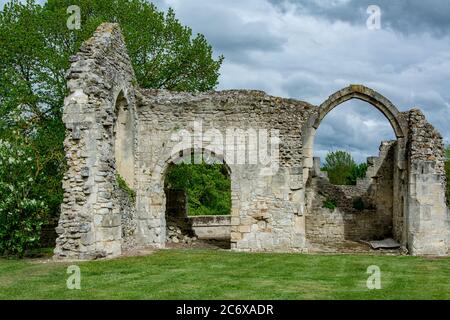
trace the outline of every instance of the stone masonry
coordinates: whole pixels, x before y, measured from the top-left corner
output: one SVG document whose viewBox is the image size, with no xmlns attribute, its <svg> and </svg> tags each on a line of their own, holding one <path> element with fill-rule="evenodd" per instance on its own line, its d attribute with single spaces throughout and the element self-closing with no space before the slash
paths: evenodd
<svg viewBox="0 0 450 320">
<path fill-rule="evenodd" d="M 396 133 L 397 141 L 388 146 L 391 151 L 385 172 L 389 178 L 378 178 L 375 174 L 365 181 L 369 199 L 380 196 L 371 215 L 382 224 L 373 233 L 383 235 L 386 222 L 390 232 L 414 255 L 447 255 L 449 243 L 449 217 L 445 202 L 445 177 L 443 169 L 443 139 L 418 109 L 400 113 L 391 102 L 376 92 L 361 85 L 352 85 L 334 94 L 319 107 L 306 102 L 269 96 L 263 92 L 238 90 L 195 94 L 138 88 L 119 26 L 115 24 L 106 23 L 99 26 L 93 37 L 84 43 L 79 53 L 72 58 L 72 64 L 67 74 L 69 94 L 65 101 L 63 120 L 67 128 L 65 146 L 68 168 L 63 181 L 64 195 L 55 251 L 55 259 L 90 259 L 115 257 L 132 248 L 150 246 L 163 249 L 166 241 L 166 199 L 164 181 L 167 168 L 180 159 L 195 153 L 224 162 L 228 167 L 231 180 L 232 205 L 230 234 L 232 251 L 251 251 L 308 252 L 308 217 L 317 213 L 308 196 L 319 194 L 311 188 L 314 174 L 313 148 L 315 132 L 328 112 L 348 99 L 361 99 L 371 104 L 385 115 Z M 119 187 L 119 179 L 124 181 L 136 195 L 135 199 L 126 199 L 130 196 Z M 247 161 L 239 162 L 239 150 L 244 150 Z M 255 154 L 268 161 L 250 161 Z M 229 145 L 237 149 L 229 151 Z"/>
<path fill-rule="evenodd" d="M 381 144 L 379 157 L 371 157 L 367 159 L 368 168 L 365 179 L 358 179 L 357 184 L 348 186 L 332 185 L 316 165 L 310 182 L 306 185 L 308 205 L 311 208 L 306 215 L 306 234 L 309 242 L 322 243 L 344 242 L 348 240 L 356 241 L 363 240 L 380 240 L 392 237 L 401 242 L 401 237 L 394 233 L 393 209 L 394 155 L 397 141 L 388 141 Z M 334 204 L 335 208 L 323 206 L 326 201 Z M 319 158 L 314 158 L 315 162 L 320 162 Z"/>
</svg>

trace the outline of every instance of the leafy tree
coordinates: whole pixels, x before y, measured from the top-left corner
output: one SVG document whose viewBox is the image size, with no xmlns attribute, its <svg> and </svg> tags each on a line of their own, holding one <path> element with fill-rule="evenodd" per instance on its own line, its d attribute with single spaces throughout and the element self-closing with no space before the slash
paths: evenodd
<svg viewBox="0 0 450 320">
<path fill-rule="evenodd" d="M 348 152 L 342 151 L 335 151 L 327 154 L 324 165 L 323 170 L 327 172 L 329 179 L 332 184 L 339 185 L 346 185 L 348 182 L 348 178 L 351 174 L 353 169 L 356 165 L 356 164 L 352 157 Z"/>
<path fill-rule="evenodd" d="M 231 208 L 231 183 L 226 166 L 222 164 L 207 164 L 203 162 L 202 164 L 187 164 L 183 163 L 170 167 L 166 176 L 166 183 L 165 187 L 171 189 L 185 190 L 188 197 L 189 215 L 229 215 Z"/>
<path fill-rule="evenodd" d="M 365 177 L 368 168 L 368 164 L 366 163 L 363 163 L 359 164 L 355 164 L 351 169 L 350 174 L 347 178 L 347 184 L 350 185 L 355 185 L 357 184 L 357 180 Z"/>
<path fill-rule="evenodd" d="M 34 152 L 25 141 L 24 142 L 19 136 L 11 142 L 0 140 L 0 250 L 0 254 L 16 254 L 22 257 L 26 250 L 35 246 L 39 243 L 40 232 L 42 224 L 48 212 L 48 207 L 44 202 L 39 194 L 39 191 L 33 187 L 33 183 L 42 175 L 36 167 Z"/>
<path fill-rule="evenodd" d="M 0 14 L 0 140 L 11 142 L 16 147 L 34 151 L 29 155 L 32 159 L 35 180 L 28 182 L 28 187 L 34 191 L 29 194 L 40 194 L 51 215 L 58 216 L 60 204 L 63 198 L 61 183 L 65 167 L 63 142 L 65 134 L 65 128 L 61 120 L 63 102 L 67 92 L 65 74 L 70 65 L 69 58 L 78 51 L 82 42 L 89 38 L 100 23 L 108 21 L 120 23 L 139 85 L 146 88 L 163 88 L 172 90 L 195 91 L 204 91 L 212 89 L 216 86 L 223 57 L 214 59 L 212 49 L 203 35 L 193 36 L 191 29 L 182 25 L 176 18 L 172 9 L 165 13 L 159 12 L 153 4 L 144 0 L 49 0 L 43 5 L 39 5 L 33 0 L 28 0 L 24 3 L 14 0 L 6 4 Z M 81 30 L 69 30 L 66 25 L 68 17 L 67 8 L 71 5 L 78 5 L 81 10 Z M 22 142 L 18 145 L 14 141 L 20 138 Z"/>
<path fill-rule="evenodd" d="M 181 25 L 176 18 L 173 10 L 169 9 L 167 13 L 159 12 L 153 4 L 145 0 L 49 0 L 44 9 L 45 15 L 51 17 L 50 21 L 57 21 L 59 28 L 65 29 L 63 33 L 55 29 L 56 23 L 49 25 L 50 31 L 62 37 L 58 44 L 68 43 L 72 52 L 76 52 L 81 42 L 91 36 L 99 24 L 106 21 L 119 23 L 123 32 L 129 55 L 133 64 L 137 79 L 141 87 L 150 88 L 163 88 L 178 91 L 205 91 L 213 89 L 218 84 L 219 69 L 223 60 L 221 55 L 216 61 L 213 57 L 212 49 L 203 35 L 199 34 L 193 37 L 191 28 Z M 65 24 L 68 16 L 65 10 L 72 5 L 80 6 L 81 13 L 81 22 L 82 30 L 74 32 L 66 29 Z"/>
<path fill-rule="evenodd" d="M 344 151 L 335 151 L 328 153 L 325 160 L 325 164 L 322 170 L 327 172 L 329 180 L 332 184 L 339 185 L 356 185 L 357 179 L 365 177 L 368 167 L 368 165 L 364 163 L 360 164 L 356 164 L 352 157 L 348 152 Z"/>
</svg>

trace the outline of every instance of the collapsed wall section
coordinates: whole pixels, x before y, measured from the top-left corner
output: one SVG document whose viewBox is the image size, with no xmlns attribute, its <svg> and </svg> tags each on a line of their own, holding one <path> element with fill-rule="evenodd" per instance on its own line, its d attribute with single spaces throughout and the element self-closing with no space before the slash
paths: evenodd
<svg viewBox="0 0 450 320">
<path fill-rule="evenodd" d="M 307 189 L 308 209 L 306 217 L 306 232 L 308 243 L 326 243 L 330 244 L 344 242 L 348 240 L 354 241 L 367 240 L 381 240 L 393 236 L 393 202 L 395 155 L 398 141 L 388 141 L 381 144 L 379 157 L 371 157 L 367 159 L 368 169 L 365 178 L 358 180 L 356 185 L 332 185 L 324 173 L 319 171 L 313 173 Z M 315 158 L 316 170 L 320 170 L 320 158 Z"/>
<path fill-rule="evenodd" d="M 71 58 L 71 67 L 67 74 L 69 96 L 64 100 L 63 119 L 67 129 L 66 138 L 64 143 L 68 168 L 63 180 L 64 198 L 61 208 L 61 214 L 57 230 L 58 235 L 55 251 L 55 259 L 88 259 L 121 255 L 122 244 L 121 209 L 116 178 L 116 162 L 114 156 L 114 134 L 117 117 L 116 102 L 120 94 L 126 101 L 128 110 L 132 117 L 132 123 L 135 127 L 134 92 L 133 88 L 134 74 L 118 24 L 105 23 L 100 26 L 92 37 L 82 45 L 78 54 Z"/>
</svg>

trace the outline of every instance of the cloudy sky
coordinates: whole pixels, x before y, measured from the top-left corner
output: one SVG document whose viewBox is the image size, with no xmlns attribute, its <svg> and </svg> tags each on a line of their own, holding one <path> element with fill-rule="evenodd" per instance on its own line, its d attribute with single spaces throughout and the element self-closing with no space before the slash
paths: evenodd
<svg viewBox="0 0 450 320">
<path fill-rule="evenodd" d="M 231 89 L 242 88 L 263 90 L 272 95 L 302 99 L 314 104 L 320 104 L 332 93 L 352 83 L 360 83 L 373 88 L 387 97 L 402 111 L 418 106 L 423 110 L 430 122 L 438 128 L 445 138 L 446 143 L 450 143 L 450 1 L 445 0 L 232 0 L 154 0 L 155 4 L 162 10 L 172 7 L 183 24 L 190 26 L 197 33 L 203 33 L 213 46 L 216 55 L 222 54 L 226 57 L 221 73 L 219 89 Z M 381 140 L 394 139 L 393 131 L 384 116 L 372 107 L 363 102 L 350 101 L 333 110 L 325 119 L 319 128 L 315 146 L 315 153 L 323 158 L 328 150 L 348 149 L 359 162 L 369 155 L 376 155 Z M 378 5 L 381 10 L 381 30 L 370 30 L 367 26 L 369 5 Z"/>
<path fill-rule="evenodd" d="M 361 83 L 373 88 L 387 97 L 401 110 L 407 110 L 417 106 L 423 110 L 428 118 L 444 135 L 446 142 L 450 143 L 450 2 L 446 0 L 286 0 L 160 0 L 155 2 L 160 9 L 174 8 L 179 19 L 196 32 L 203 33 L 212 44 L 216 54 L 224 54 L 226 59 L 222 68 L 219 89 L 246 88 L 263 90 L 272 95 L 297 98 L 319 105 L 332 93 L 352 83 Z M 337 108 L 329 114 L 319 128 L 315 146 L 315 153 L 323 158 L 328 150 L 349 149 L 358 161 L 363 161 L 368 155 L 376 155 L 381 141 L 395 138 L 392 128 L 382 114 L 364 102 L 350 101 Z M 371 30 L 367 28 L 368 13 L 366 8 L 375 4 L 381 8 L 381 30 Z"/>
</svg>

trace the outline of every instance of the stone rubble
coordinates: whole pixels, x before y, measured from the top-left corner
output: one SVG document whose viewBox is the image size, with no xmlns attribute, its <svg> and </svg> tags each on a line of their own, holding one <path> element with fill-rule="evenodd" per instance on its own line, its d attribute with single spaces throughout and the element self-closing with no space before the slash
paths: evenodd
<svg viewBox="0 0 450 320">
<path fill-rule="evenodd" d="M 195 236 L 190 236 L 187 234 L 182 232 L 181 228 L 176 226 L 171 225 L 167 227 L 166 236 L 166 242 L 169 243 L 174 243 L 176 244 L 180 243 L 191 244 L 199 239 Z"/>
</svg>

